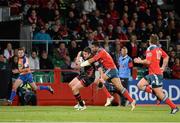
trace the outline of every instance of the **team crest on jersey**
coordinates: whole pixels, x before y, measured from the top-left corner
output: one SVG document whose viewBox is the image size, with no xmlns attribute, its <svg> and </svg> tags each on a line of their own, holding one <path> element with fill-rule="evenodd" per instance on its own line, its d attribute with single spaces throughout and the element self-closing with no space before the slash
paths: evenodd
<svg viewBox="0 0 180 123">
<path fill-rule="evenodd" d="M 151 57 L 152 55 L 151 51 L 150 53 L 149 51 L 146 55 L 147 57 Z"/>
</svg>

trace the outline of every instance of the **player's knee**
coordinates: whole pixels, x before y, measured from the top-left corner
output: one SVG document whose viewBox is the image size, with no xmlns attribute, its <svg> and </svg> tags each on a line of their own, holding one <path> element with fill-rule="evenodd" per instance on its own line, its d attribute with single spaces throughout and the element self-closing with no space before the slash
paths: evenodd
<svg viewBox="0 0 180 123">
<path fill-rule="evenodd" d="M 140 90 L 142 90 L 144 85 L 143 85 L 140 83 L 138 83 L 137 86 Z"/>
<path fill-rule="evenodd" d="M 17 89 L 17 87 L 13 86 L 12 89 L 12 91 L 16 91 Z"/>
<path fill-rule="evenodd" d="M 72 91 L 75 92 L 78 90 L 77 87 L 72 87 Z"/>
<path fill-rule="evenodd" d="M 39 87 L 38 86 L 34 86 L 33 89 L 34 91 L 38 90 Z"/>
</svg>

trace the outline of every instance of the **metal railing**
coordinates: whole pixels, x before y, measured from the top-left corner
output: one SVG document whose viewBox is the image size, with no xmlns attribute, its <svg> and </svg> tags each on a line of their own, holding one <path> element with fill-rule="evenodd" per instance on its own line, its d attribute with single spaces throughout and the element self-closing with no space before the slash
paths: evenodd
<svg viewBox="0 0 180 123">
<path fill-rule="evenodd" d="M 0 39 L 0 44 L 3 42 L 13 42 L 17 43 L 17 42 L 19 43 L 19 47 L 25 47 L 28 51 L 26 52 L 30 52 L 32 50 L 33 44 L 38 43 L 45 44 L 45 48 L 48 53 L 48 48 L 50 43 L 49 42 L 48 40 L 31 40 L 15 39 Z M 164 46 L 164 43 L 167 51 L 170 45 L 170 40 L 166 39 L 162 39 L 164 40 L 160 40 L 160 43 L 163 43 Z M 51 42 L 65 42 L 67 44 L 72 40 L 51 40 Z M 128 42 L 131 40 L 120 40 L 120 42 Z M 109 42 L 115 42 L 115 40 L 109 40 Z M 82 42 L 82 40 L 75 40 L 78 42 Z M 104 40 L 99 40 L 99 42 L 104 42 Z M 141 42 L 143 40 L 137 40 L 137 42 Z"/>
</svg>

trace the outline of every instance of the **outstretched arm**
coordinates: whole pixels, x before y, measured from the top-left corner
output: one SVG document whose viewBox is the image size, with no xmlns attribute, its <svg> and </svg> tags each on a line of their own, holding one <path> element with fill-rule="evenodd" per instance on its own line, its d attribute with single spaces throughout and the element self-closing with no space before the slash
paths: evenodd
<svg viewBox="0 0 180 123">
<path fill-rule="evenodd" d="M 151 64 L 149 63 L 151 62 L 146 59 L 142 59 L 139 57 L 137 58 L 135 58 L 134 61 L 135 63 L 148 65 Z"/>
<path fill-rule="evenodd" d="M 81 63 L 80 66 L 83 67 L 88 66 L 95 61 L 94 58 L 91 58 Z"/>
</svg>

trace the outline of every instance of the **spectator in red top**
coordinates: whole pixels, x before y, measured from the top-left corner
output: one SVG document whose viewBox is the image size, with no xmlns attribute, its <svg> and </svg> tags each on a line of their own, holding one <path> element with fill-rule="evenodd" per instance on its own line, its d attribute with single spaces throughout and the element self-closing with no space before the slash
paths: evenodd
<svg viewBox="0 0 180 123">
<path fill-rule="evenodd" d="M 175 59 L 175 64 L 173 65 L 171 69 L 172 69 L 172 78 L 175 79 L 180 79 L 180 59 L 178 58 Z"/>
<path fill-rule="evenodd" d="M 89 20 L 86 14 L 82 14 L 80 20 L 79 18 L 79 23 L 82 24 L 88 25 Z"/>
<path fill-rule="evenodd" d="M 140 12 L 145 12 L 148 7 L 147 3 L 143 0 L 139 0 L 139 2 L 138 7 Z"/>
<path fill-rule="evenodd" d="M 32 10 L 30 16 L 28 18 L 28 22 L 31 24 L 36 24 L 38 20 L 37 14 L 35 10 Z"/>
<path fill-rule="evenodd" d="M 117 26 L 116 31 L 116 38 L 120 39 L 121 40 L 128 40 L 127 35 L 126 34 L 122 32 L 122 28 L 119 26 Z"/>
<path fill-rule="evenodd" d="M 128 55 L 132 58 L 133 58 L 137 57 L 138 51 L 137 43 L 137 39 L 136 35 L 132 35 L 130 39 L 130 43 L 129 41 L 127 45 L 128 52 L 129 50 Z"/>
<path fill-rule="evenodd" d="M 122 19 L 125 25 L 128 25 L 129 24 L 128 15 L 127 13 L 123 13 L 123 15 Z"/>
<path fill-rule="evenodd" d="M 22 10 L 20 10 L 22 5 L 21 4 L 19 0 L 10 0 L 9 3 L 9 5 L 11 9 L 11 15 L 19 15 L 21 11 Z"/>
<path fill-rule="evenodd" d="M 109 24 L 107 29 L 106 30 L 106 34 L 109 38 L 111 41 L 111 39 L 115 39 L 115 33 L 114 28 L 112 24 Z"/>
<path fill-rule="evenodd" d="M 96 36 L 97 40 L 103 40 L 105 37 L 102 26 L 98 26 L 97 29 L 97 38 Z"/>
<path fill-rule="evenodd" d="M 111 16 L 111 14 L 110 13 L 106 13 L 106 15 L 103 21 L 104 21 L 104 27 L 108 27 L 108 25 L 113 23 Z"/>
<path fill-rule="evenodd" d="M 114 27 L 116 25 L 119 18 L 119 14 L 115 9 L 115 4 L 112 0 L 110 3 L 109 1 L 109 8 L 108 12 L 110 13 L 112 21 L 114 22 L 112 23 Z"/>
</svg>

